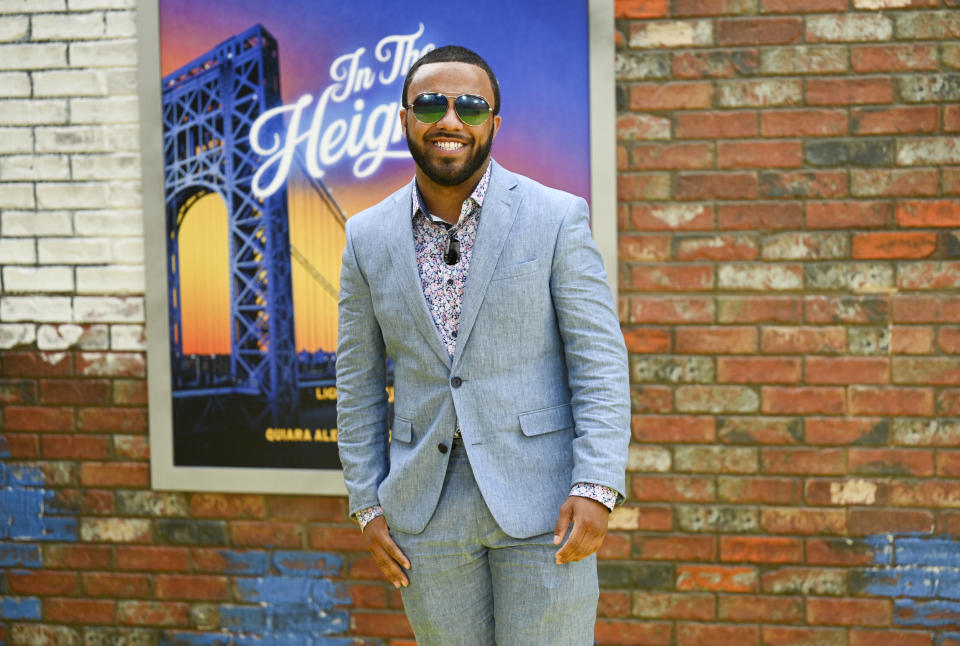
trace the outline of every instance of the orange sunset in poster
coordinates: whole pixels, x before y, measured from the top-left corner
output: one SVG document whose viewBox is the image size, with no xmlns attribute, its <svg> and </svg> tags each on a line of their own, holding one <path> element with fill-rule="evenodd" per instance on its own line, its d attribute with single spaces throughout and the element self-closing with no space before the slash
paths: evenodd
<svg viewBox="0 0 960 646">
<path fill-rule="evenodd" d="M 208 193 L 193 203 L 184 215 L 179 231 L 179 263 L 183 344 L 183 353 L 190 355 L 231 354 L 230 321 L 229 246 L 226 204 L 218 193 Z"/>
</svg>

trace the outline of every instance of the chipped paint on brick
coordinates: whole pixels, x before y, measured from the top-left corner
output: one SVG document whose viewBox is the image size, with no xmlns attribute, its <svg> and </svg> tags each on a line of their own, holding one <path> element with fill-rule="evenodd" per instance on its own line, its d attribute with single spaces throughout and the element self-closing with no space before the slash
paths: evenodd
<svg viewBox="0 0 960 646">
<path fill-rule="evenodd" d="M 894 622 L 902 626 L 935 628 L 948 627 L 960 627 L 960 537 L 933 536 L 916 533 L 879 534 L 868 538 L 867 542 L 878 549 L 875 566 L 856 573 L 857 588 L 870 595 L 894 598 Z"/>
<path fill-rule="evenodd" d="M 876 498 L 877 484 L 864 480 L 849 480 L 842 482 L 834 482 L 830 484 L 830 492 L 831 502 L 836 505 L 871 505 L 875 503 Z"/>
</svg>

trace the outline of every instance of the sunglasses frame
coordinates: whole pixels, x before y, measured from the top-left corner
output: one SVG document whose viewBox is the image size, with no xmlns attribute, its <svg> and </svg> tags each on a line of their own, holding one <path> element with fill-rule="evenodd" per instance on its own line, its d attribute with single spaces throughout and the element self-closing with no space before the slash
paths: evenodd
<svg viewBox="0 0 960 646">
<path fill-rule="evenodd" d="M 414 100 L 404 108 L 412 112 L 415 118 L 422 123 L 430 125 L 438 122 L 444 118 L 450 109 L 451 103 L 450 99 L 453 98 L 453 109 L 459 120 L 466 125 L 472 127 L 478 127 L 485 124 L 493 110 L 488 101 L 483 97 L 478 95 L 466 93 L 456 94 L 440 92 L 422 92 L 416 96 Z M 417 114 L 415 107 L 416 101 L 424 96 L 444 96 L 447 100 L 447 105 L 446 109 L 436 121 L 426 121 Z M 487 107 L 486 115 L 483 120 L 476 124 L 471 124 L 464 119 L 461 115 L 457 107 L 457 102 L 464 97 L 481 100 Z"/>
</svg>

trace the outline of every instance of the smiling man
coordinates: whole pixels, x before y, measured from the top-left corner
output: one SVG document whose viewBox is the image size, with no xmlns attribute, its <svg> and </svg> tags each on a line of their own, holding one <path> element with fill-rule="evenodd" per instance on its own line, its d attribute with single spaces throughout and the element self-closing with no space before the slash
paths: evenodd
<svg viewBox="0 0 960 646">
<path fill-rule="evenodd" d="M 501 124 L 499 84 L 488 64 L 471 50 L 449 45 L 426 53 L 406 74 L 400 118 L 416 168 L 414 180 L 386 200 L 348 220 L 342 268 L 337 365 L 339 449 L 353 517 L 359 522 L 371 553 L 388 580 L 401 590 L 405 609 L 420 645 L 442 646 L 591 645 L 598 595 L 596 552 L 605 536 L 610 510 L 623 499 L 629 428 L 629 391 L 626 352 L 601 260 L 590 234 L 588 209 L 584 200 L 507 171 L 491 159 L 489 150 Z M 386 359 L 394 368 L 395 416 L 387 420 Z"/>
</svg>

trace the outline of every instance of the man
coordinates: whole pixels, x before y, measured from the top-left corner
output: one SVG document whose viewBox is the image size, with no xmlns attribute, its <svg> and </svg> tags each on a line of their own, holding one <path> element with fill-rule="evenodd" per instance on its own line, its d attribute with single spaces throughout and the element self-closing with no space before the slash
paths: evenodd
<svg viewBox="0 0 960 646">
<path fill-rule="evenodd" d="M 601 261 L 591 238 L 585 201 L 507 171 L 490 159 L 491 144 L 501 124 L 499 88 L 493 72 L 477 54 L 460 47 L 443 47 L 424 54 L 407 73 L 399 116 L 416 168 L 414 182 L 347 222 L 342 270 L 337 363 L 339 448 L 353 516 L 358 519 L 372 555 L 388 579 L 402 591 L 404 605 L 419 644 L 441 646 L 592 644 L 598 591 L 595 553 L 605 536 L 609 512 L 622 497 L 629 431 L 629 388 L 625 348 Z M 385 360 L 393 362 L 395 395 L 392 438 L 388 432 Z"/>
</svg>

